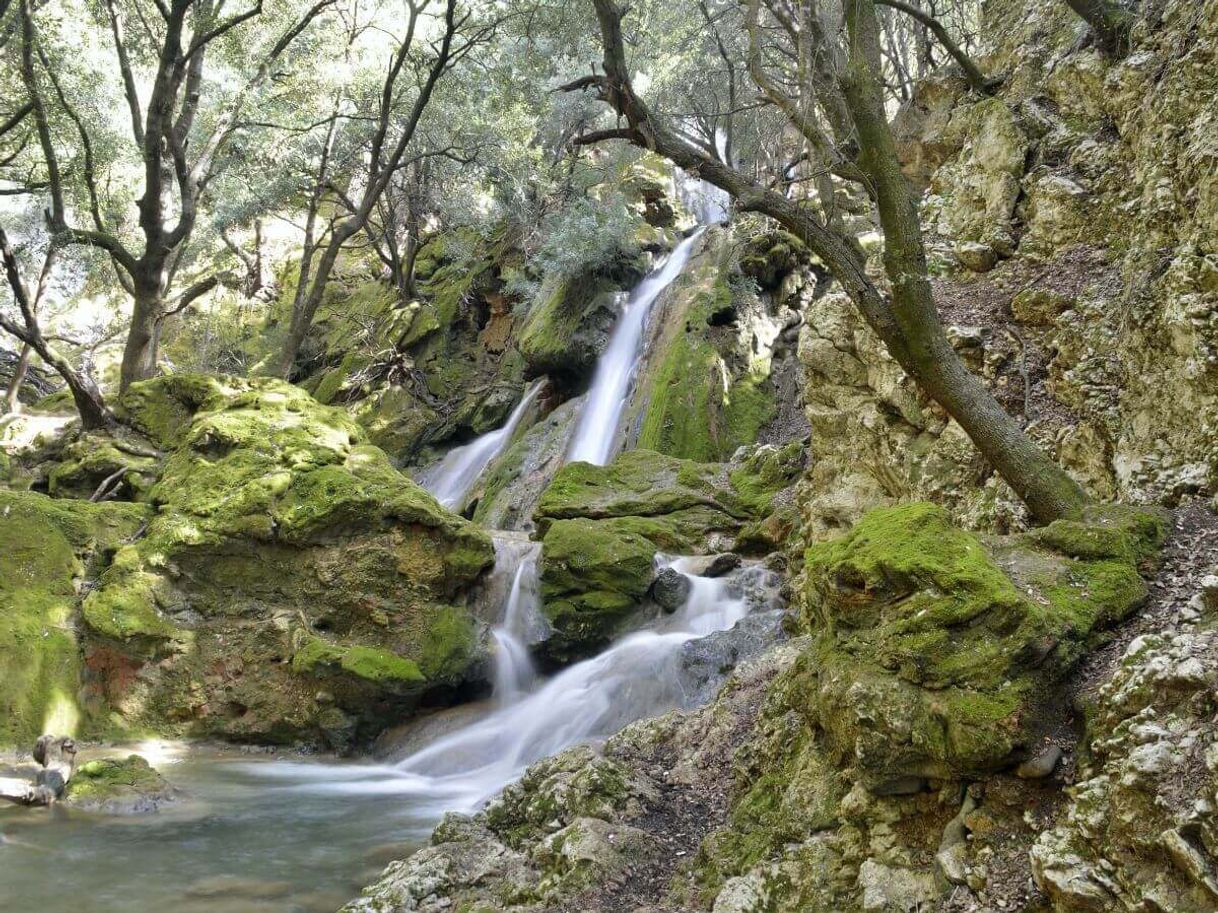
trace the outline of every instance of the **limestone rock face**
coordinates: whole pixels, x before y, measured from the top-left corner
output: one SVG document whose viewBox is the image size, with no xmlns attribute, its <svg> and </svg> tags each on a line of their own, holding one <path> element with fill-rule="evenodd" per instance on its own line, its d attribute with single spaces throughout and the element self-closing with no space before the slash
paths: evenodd
<svg viewBox="0 0 1218 913">
<path fill-rule="evenodd" d="M 1089 750 L 1062 823 L 1041 835 L 1032 851 L 1033 874 L 1061 913 L 1102 910 L 1131 911 L 1151 908 L 1178 913 L 1213 909 L 1218 902 L 1218 873 L 1214 861 L 1218 844 L 1218 813 L 1214 804 L 1218 788 L 1218 705 L 1218 635 L 1206 623 L 1185 625 L 1181 630 L 1138 638 L 1130 644 L 1114 678 L 1100 692 L 1094 714 L 1089 720 Z"/>
<path fill-rule="evenodd" d="M 89 518 L 98 511 L 132 517 L 130 535 L 109 545 L 108 562 L 80 603 L 84 642 L 83 693 L 88 706 L 112 709 L 123 725 L 158 731 L 273 742 L 317 741 L 341 748 L 410 710 L 424 695 L 452 688 L 476 673 L 480 660 L 476 622 L 462 603 L 462 590 L 492 562 L 493 548 L 484 532 L 448 512 L 391 466 L 383 451 L 365 444 L 362 430 L 340 411 L 320 405 L 305 392 L 284 382 L 178 375 L 134 385 L 123 404 L 130 421 L 167 451 L 158 479 L 146 495 L 155 513 L 133 505 L 90 505 L 58 500 L 53 510 Z M 74 614 L 69 576 L 66 585 L 64 615 Z M 57 514 L 44 518 L 47 536 L 57 530 Z M 65 545 L 65 575 L 73 558 Z M 19 523 L 11 513 L 0 526 Z"/>
<path fill-rule="evenodd" d="M 996 98 L 978 99 L 944 75 L 922 85 L 896 122 L 906 172 L 927 190 L 922 210 L 938 307 L 948 327 L 985 326 L 990 332 L 961 353 L 1010 413 L 1024 418 L 1029 434 L 1100 499 L 1144 503 L 1218 494 L 1218 374 L 1215 369 L 1218 286 L 1212 239 L 1218 220 L 1218 182 L 1210 153 L 1218 139 L 1214 117 L 1218 7 L 1213 0 L 1164 0 L 1134 30 L 1132 53 L 1120 61 L 1106 60 L 1084 37 L 1082 24 L 1060 0 L 1015 3 L 983 2 L 982 32 L 992 46 L 985 67 L 1005 77 Z M 986 468 L 956 424 L 921 396 L 839 295 L 806 300 L 799 353 L 807 376 L 807 410 L 813 429 L 813 469 L 802 500 L 806 531 L 818 539 L 852 523 L 870 506 L 924 498 L 942 504 L 970 528 L 1002 532 L 1025 524 L 1022 508 Z M 979 252 L 985 259 L 962 265 L 957 254 Z"/>
</svg>

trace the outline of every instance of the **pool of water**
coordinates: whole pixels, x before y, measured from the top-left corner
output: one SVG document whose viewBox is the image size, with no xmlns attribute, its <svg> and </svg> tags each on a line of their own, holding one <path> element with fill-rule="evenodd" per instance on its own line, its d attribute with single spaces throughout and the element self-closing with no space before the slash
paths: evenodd
<svg viewBox="0 0 1218 913">
<path fill-rule="evenodd" d="M 312 761 L 207 749 L 184 752 L 171 748 L 148 756 L 184 797 L 155 814 L 122 818 L 86 814 L 61 806 L 50 809 L 26 809 L 0 804 L 0 911 L 38 910 L 42 913 L 155 913 L 332 913 L 374 878 L 392 858 L 399 858 L 424 842 L 436 820 L 436 809 L 419 807 L 406 797 L 317 794 L 277 782 L 276 767 L 290 765 L 294 771 Z M 324 760 L 331 771 L 336 761 Z"/>
</svg>

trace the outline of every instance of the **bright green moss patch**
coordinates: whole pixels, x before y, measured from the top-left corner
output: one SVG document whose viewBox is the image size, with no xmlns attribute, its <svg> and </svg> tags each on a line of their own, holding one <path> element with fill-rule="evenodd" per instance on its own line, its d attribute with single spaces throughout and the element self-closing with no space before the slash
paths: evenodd
<svg viewBox="0 0 1218 913">
<path fill-rule="evenodd" d="M 54 500 L 40 494 L 0 491 L 0 744 L 26 747 L 51 727 L 59 734 L 85 735 L 78 725 L 90 726 L 79 705 L 81 659 L 75 631 L 78 584 L 105 560 L 105 556 L 124 538 L 134 535 L 146 514 L 144 508 L 133 504 Z"/>
<path fill-rule="evenodd" d="M 924 503 L 871 511 L 845 536 L 807 549 L 805 623 L 818 638 L 821 683 L 817 706 L 830 745 L 843 757 L 853 757 L 877 780 L 904 775 L 947 777 L 974 775 L 1008 763 L 1032 743 L 1040 721 L 1050 713 L 1056 686 L 1085 651 L 1098 630 L 1127 616 L 1146 594 L 1136 564 L 1151 557 L 1157 524 L 1110 508 L 1094 529 L 1086 523 L 1055 524 L 1055 529 L 988 543 L 954 526 L 943 509 Z M 1058 552 L 1043 551 L 1050 543 L 1061 546 Z"/>
<path fill-rule="evenodd" d="M 638 605 L 651 584 L 656 545 L 630 526 L 632 521 L 571 519 L 555 521 L 546 533 L 542 547 L 541 588 L 544 613 L 554 627 L 554 634 L 544 647 L 555 658 L 568 659 L 593 652 L 607 642 L 621 622 Z"/>
<path fill-rule="evenodd" d="M 134 792 L 150 792 L 164 788 L 164 781 L 142 756 L 133 754 L 124 759 L 103 759 L 89 761 L 79 766 L 69 784 L 66 798 L 71 802 L 102 801 Z"/>
<path fill-rule="evenodd" d="M 117 404 L 117 412 L 123 420 L 161 446 L 171 446 L 190 423 L 193 415 L 214 397 L 224 394 L 224 384 L 221 379 L 205 375 L 187 373 L 166 375 L 151 380 L 134 383 L 122 395 Z"/>
<path fill-rule="evenodd" d="M 292 660 L 292 667 L 299 672 L 316 674 L 337 669 L 377 685 L 412 685 L 424 682 L 425 678 L 417 663 L 385 650 L 360 645 L 340 646 L 315 637 L 307 640 L 296 652 Z"/>
</svg>

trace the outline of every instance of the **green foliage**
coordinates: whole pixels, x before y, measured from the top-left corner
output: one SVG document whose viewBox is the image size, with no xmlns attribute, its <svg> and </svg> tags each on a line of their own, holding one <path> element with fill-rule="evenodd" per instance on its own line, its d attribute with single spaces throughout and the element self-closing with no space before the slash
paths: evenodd
<svg viewBox="0 0 1218 913">
<path fill-rule="evenodd" d="M 598 272 L 620 258 L 632 256 L 636 250 L 635 237 L 642 219 L 629 207 L 622 194 L 614 193 L 603 199 L 585 198 L 578 199 L 547 221 L 543 228 L 545 239 L 534 257 L 534 268 L 557 281 L 570 279 L 582 274 Z"/>
</svg>

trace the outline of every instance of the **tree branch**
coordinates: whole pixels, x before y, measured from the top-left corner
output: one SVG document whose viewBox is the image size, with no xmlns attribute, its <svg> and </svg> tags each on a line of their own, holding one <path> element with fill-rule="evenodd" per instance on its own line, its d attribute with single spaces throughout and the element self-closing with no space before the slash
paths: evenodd
<svg viewBox="0 0 1218 913">
<path fill-rule="evenodd" d="M 1001 78 L 987 78 L 971 58 L 953 39 L 941 22 L 932 16 L 902 0 L 874 0 L 876 5 L 885 6 L 899 11 L 913 18 L 932 32 L 943 47 L 962 69 L 971 88 L 979 94 L 993 95 L 1003 82 Z"/>
</svg>

